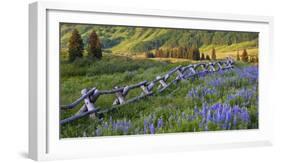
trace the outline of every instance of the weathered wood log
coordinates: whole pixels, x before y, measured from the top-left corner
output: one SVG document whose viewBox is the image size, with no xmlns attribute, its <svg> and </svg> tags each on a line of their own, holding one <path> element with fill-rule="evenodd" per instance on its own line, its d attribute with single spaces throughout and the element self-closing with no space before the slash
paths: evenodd
<svg viewBox="0 0 281 163">
<path fill-rule="evenodd" d="M 215 72 L 216 71 L 213 65 L 213 63 L 210 63 L 208 64 L 209 72 Z"/>
<path fill-rule="evenodd" d="M 116 104 L 114 105 L 119 104 L 117 105 L 125 103 L 125 98 L 122 93 L 123 92 L 123 88 L 121 91 L 115 93 L 116 97 L 116 99 L 113 104 Z M 118 89 L 118 86 L 116 86 L 115 89 Z"/>
<path fill-rule="evenodd" d="M 177 71 L 177 73 L 180 79 L 182 79 L 183 75 L 183 74 L 179 68 Z"/>
<path fill-rule="evenodd" d="M 134 88 L 130 88 L 130 86 L 125 86 L 123 90 L 122 95 L 125 97 L 131 89 L 135 89 Z M 142 85 L 141 84 L 141 86 L 142 86 Z"/>
<path fill-rule="evenodd" d="M 160 79 L 159 82 L 160 83 L 162 87 L 166 87 L 167 85 L 161 76 L 157 76 L 156 79 Z"/>
<path fill-rule="evenodd" d="M 87 98 L 86 96 L 84 100 L 85 104 L 85 105 L 87 109 L 87 111 L 96 110 L 96 109 L 93 104 L 93 102 L 92 104 L 88 95 Z M 83 95 L 87 94 L 87 89 L 83 89 L 81 92 L 82 96 Z M 95 118 L 95 114 L 91 114 L 90 116 L 91 118 Z"/>
<path fill-rule="evenodd" d="M 117 87 L 119 88 L 115 88 L 111 90 L 103 90 L 98 93 L 102 95 L 105 94 L 112 94 L 118 92 L 123 91 L 124 87 Z M 133 89 L 141 86 L 142 85 L 146 84 L 148 82 L 146 81 L 142 81 L 142 82 L 129 86 L 130 89 Z"/>
<path fill-rule="evenodd" d="M 142 85 L 141 88 L 143 91 L 143 93 L 148 94 L 151 92 L 148 90 L 146 86 Z"/>
<path fill-rule="evenodd" d="M 151 91 L 155 85 L 155 82 L 152 82 L 148 84 L 147 87 L 148 91 Z"/>
<path fill-rule="evenodd" d="M 182 65 L 178 66 L 175 68 L 171 70 L 166 74 L 164 75 L 164 79 L 162 80 L 167 81 L 170 76 L 179 70 L 182 66 L 180 66 Z"/>
<path fill-rule="evenodd" d="M 75 101 L 72 103 L 68 105 L 64 105 L 59 108 L 63 109 L 71 109 L 75 107 L 76 106 L 81 102 L 87 97 L 91 95 L 96 89 L 95 87 L 90 90 L 85 94 L 80 97 Z"/>
<path fill-rule="evenodd" d="M 218 65 L 220 71 L 222 68 L 223 68 L 220 63 L 220 62 L 215 63 Z"/>
<path fill-rule="evenodd" d="M 87 112 L 87 106 L 86 108 L 85 103 L 79 110 L 79 111 L 75 113 L 75 115 L 82 114 L 80 113 Z"/>
<path fill-rule="evenodd" d="M 192 74 L 196 74 L 196 72 L 194 68 L 192 67 L 189 68 L 189 69 Z"/>
<path fill-rule="evenodd" d="M 83 112 L 79 114 L 73 116 L 62 120 L 60 121 L 60 125 L 65 125 L 63 124 L 69 123 L 75 120 L 79 119 L 88 115 L 90 115 L 94 113 L 97 113 L 98 110 L 96 110 L 98 109 L 94 110 Z"/>
<path fill-rule="evenodd" d="M 97 89 L 96 89 L 93 94 L 89 96 L 92 103 L 95 103 L 99 96 L 101 95 L 99 90 Z"/>
</svg>

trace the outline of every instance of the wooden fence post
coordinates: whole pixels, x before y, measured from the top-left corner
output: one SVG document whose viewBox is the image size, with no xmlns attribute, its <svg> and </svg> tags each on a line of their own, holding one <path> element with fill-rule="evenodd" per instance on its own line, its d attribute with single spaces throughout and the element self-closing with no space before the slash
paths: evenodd
<svg viewBox="0 0 281 163">
<path fill-rule="evenodd" d="M 85 98 L 84 101 L 88 112 L 89 111 L 95 110 L 95 108 L 93 104 L 94 103 L 91 103 L 89 96 Z M 82 95 L 88 94 L 87 93 L 88 90 L 87 89 L 83 89 L 81 92 Z M 97 116 L 95 114 L 91 114 L 90 116 L 91 118 L 95 118 Z"/>
<path fill-rule="evenodd" d="M 149 94 L 150 92 L 146 86 L 142 85 L 141 88 L 145 94 Z"/>
<path fill-rule="evenodd" d="M 157 76 L 156 79 L 160 79 L 160 80 L 159 81 L 162 86 L 162 87 L 166 87 L 167 86 L 166 82 L 162 79 L 159 78 L 161 78 L 161 76 Z"/>
<path fill-rule="evenodd" d="M 120 92 L 116 92 L 115 94 L 117 98 L 113 103 L 114 105 L 118 104 L 122 104 L 125 103 L 125 97 L 124 97 L 122 92 L 124 91 L 118 91 Z M 117 89 L 120 87 L 117 86 L 113 88 Z"/>
</svg>

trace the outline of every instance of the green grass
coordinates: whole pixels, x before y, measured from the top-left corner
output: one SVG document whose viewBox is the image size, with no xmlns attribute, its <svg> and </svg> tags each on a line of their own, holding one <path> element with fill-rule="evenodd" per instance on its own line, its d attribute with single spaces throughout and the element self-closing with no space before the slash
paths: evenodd
<svg viewBox="0 0 281 163">
<path fill-rule="evenodd" d="M 248 49 L 257 48 L 257 41 L 255 40 L 251 41 L 247 41 L 239 43 L 235 43 L 230 45 L 205 45 L 200 48 L 200 51 L 205 53 L 207 52 L 211 52 L 212 48 L 215 48 L 216 50 L 216 52 L 227 52 L 240 50 L 240 51 L 244 49 Z"/>
<path fill-rule="evenodd" d="M 88 117 L 83 118 L 62 126 L 61 127 L 61 138 L 92 136 L 96 136 L 96 129 L 102 129 L 101 126 L 113 121 L 119 122 L 124 121 L 130 121 L 133 126 L 129 130 L 127 134 L 142 134 L 143 125 L 145 119 L 152 119 L 154 124 L 157 124 L 157 119 L 164 118 L 165 123 L 170 123 L 156 133 L 183 132 L 199 131 L 201 130 L 198 126 L 199 120 L 190 122 L 182 121 L 180 126 L 176 125 L 177 121 L 173 117 L 183 113 L 187 115 L 193 114 L 195 105 L 202 105 L 201 101 L 197 99 L 192 99 L 186 95 L 191 89 L 207 83 L 204 82 L 217 77 L 212 75 L 205 78 L 207 79 L 199 79 L 183 81 L 178 84 L 173 86 L 166 90 L 162 94 L 158 94 L 131 104 L 126 105 L 116 110 L 104 115 L 102 123 L 96 119 L 92 119 Z M 191 62 L 172 63 L 149 60 L 134 60 L 129 58 L 113 56 L 107 54 L 99 61 L 89 61 L 85 59 L 76 60 L 73 64 L 66 61 L 61 61 L 60 67 L 61 71 L 61 78 L 60 101 L 61 105 L 68 104 L 72 102 L 79 97 L 82 89 L 95 87 L 101 90 L 107 90 L 111 89 L 115 86 L 124 86 L 137 83 L 146 80 L 151 81 L 158 75 L 163 74 L 172 68 L 180 65 L 186 65 Z M 95 105 L 102 109 L 109 108 L 115 98 L 115 95 L 110 95 L 106 96 L 101 96 L 98 100 Z M 220 90 L 228 92 L 219 97 L 206 97 L 206 100 L 211 99 L 215 99 L 215 101 L 224 101 L 226 97 L 227 93 L 234 93 L 237 88 L 226 87 Z M 66 118 L 76 113 L 82 105 L 81 103 L 76 109 L 65 111 L 61 111 L 61 115 L 60 119 Z M 113 131 L 103 130 L 103 135 L 124 135 L 119 131 Z M 126 98 L 134 97 L 140 94 L 141 90 L 131 90 Z M 244 82 L 239 87 L 251 87 L 250 83 Z M 226 78 L 236 75 L 231 72 L 224 74 Z M 235 66 L 242 67 L 249 65 L 244 63 L 239 63 Z M 212 130 L 220 130 L 216 127 L 213 127 Z M 255 126 L 248 126 L 248 128 L 255 128 Z M 257 110 L 254 106 L 252 110 Z"/>
</svg>

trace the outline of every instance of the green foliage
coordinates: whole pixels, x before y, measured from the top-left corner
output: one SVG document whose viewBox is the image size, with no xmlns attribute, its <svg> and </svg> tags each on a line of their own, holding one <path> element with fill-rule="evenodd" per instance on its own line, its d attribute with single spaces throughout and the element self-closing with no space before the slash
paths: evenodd
<svg viewBox="0 0 281 163">
<path fill-rule="evenodd" d="M 69 57 L 69 61 L 72 62 L 77 58 L 81 58 L 83 55 L 84 46 L 83 41 L 77 29 L 74 29 L 72 32 L 72 34 L 69 40 L 68 49 Z"/>
</svg>

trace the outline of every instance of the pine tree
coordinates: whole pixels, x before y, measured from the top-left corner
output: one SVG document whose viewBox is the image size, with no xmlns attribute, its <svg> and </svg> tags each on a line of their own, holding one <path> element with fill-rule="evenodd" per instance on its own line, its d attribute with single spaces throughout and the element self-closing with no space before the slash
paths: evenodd
<svg viewBox="0 0 281 163">
<path fill-rule="evenodd" d="M 159 55 L 159 57 L 163 57 L 163 50 L 161 48 L 158 53 Z"/>
<path fill-rule="evenodd" d="M 201 55 L 201 60 L 205 60 L 205 56 L 203 52 Z"/>
<path fill-rule="evenodd" d="M 212 56 L 211 54 L 212 60 L 216 60 L 216 53 L 215 48 L 212 48 L 212 54 L 211 52 Z"/>
<path fill-rule="evenodd" d="M 79 33 L 77 29 L 74 29 L 71 36 L 69 40 L 68 49 L 69 57 L 69 61 L 72 62 L 77 58 L 79 58 L 83 57 L 83 53 L 84 47 L 83 41 L 80 34 Z"/>
<path fill-rule="evenodd" d="M 158 47 L 155 51 L 155 57 L 159 58 L 160 57 L 159 52 L 159 50 Z"/>
<path fill-rule="evenodd" d="M 192 47 L 188 49 L 188 52 L 187 59 L 193 60 L 193 56 L 194 48 Z"/>
<path fill-rule="evenodd" d="M 144 54 L 146 58 L 154 58 L 155 57 L 153 53 L 151 52 L 145 52 Z"/>
<path fill-rule="evenodd" d="M 183 58 L 184 48 L 183 47 L 179 47 L 178 52 L 178 58 Z"/>
<path fill-rule="evenodd" d="M 98 37 L 98 36 L 94 30 L 93 30 L 89 37 L 88 44 L 88 50 L 87 48 L 88 53 L 88 57 L 90 57 L 91 59 L 98 58 L 96 59 L 100 59 L 102 58 L 102 54 L 101 43 Z"/>
<path fill-rule="evenodd" d="M 183 58 L 188 59 L 189 49 L 190 48 L 186 47 L 184 49 Z"/>
<path fill-rule="evenodd" d="M 247 49 L 244 49 L 241 56 L 241 60 L 245 62 L 248 62 L 248 54 L 246 50 Z"/>
<path fill-rule="evenodd" d="M 237 59 L 235 60 L 240 61 L 239 51 L 237 49 Z"/>
<path fill-rule="evenodd" d="M 209 55 L 207 53 L 206 58 L 206 60 L 211 60 Z"/>
<path fill-rule="evenodd" d="M 196 48 L 194 52 L 195 58 L 195 60 L 200 60 L 200 52 L 199 48 Z"/>
</svg>

